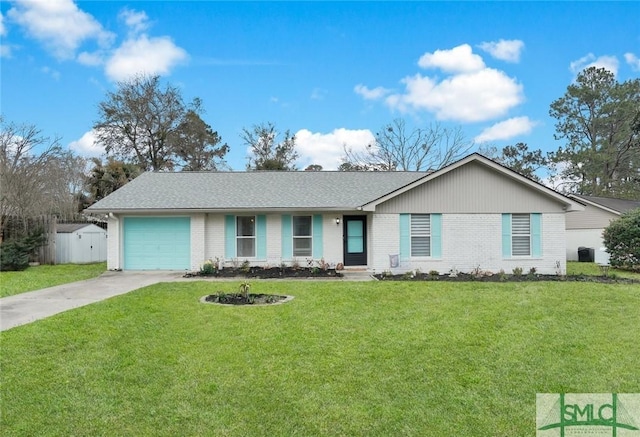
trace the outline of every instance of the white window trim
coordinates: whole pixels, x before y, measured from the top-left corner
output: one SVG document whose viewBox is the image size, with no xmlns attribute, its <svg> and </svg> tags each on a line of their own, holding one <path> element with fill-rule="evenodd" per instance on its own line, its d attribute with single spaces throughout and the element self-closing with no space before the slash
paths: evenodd
<svg viewBox="0 0 640 437">
<path fill-rule="evenodd" d="M 293 258 L 300 257 L 313 257 L 313 215 L 292 215 L 291 219 L 292 253 Z M 308 217 L 310 220 L 310 234 L 303 236 L 295 236 L 295 226 L 294 222 L 296 217 Z M 297 255 L 295 252 L 296 248 L 294 243 L 296 239 L 310 239 L 310 253 L 307 255 Z"/>
<path fill-rule="evenodd" d="M 236 215 L 236 238 L 235 242 L 236 244 L 236 255 L 238 258 L 249 259 L 256 259 L 257 255 L 257 216 L 253 215 Z M 239 236 L 238 233 L 239 229 L 238 224 L 238 218 L 253 218 L 253 236 Z M 241 239 L 245 240 L 250 239 L 254 239 L 253 251 L 253 255 L 249 256 L 240 255 L 239 250 L 238 241 Z"/>
</svg>

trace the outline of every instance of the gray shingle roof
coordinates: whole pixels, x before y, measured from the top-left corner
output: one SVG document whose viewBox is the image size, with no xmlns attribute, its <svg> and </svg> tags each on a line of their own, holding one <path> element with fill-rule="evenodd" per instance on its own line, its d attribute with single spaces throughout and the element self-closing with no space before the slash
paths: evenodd
<svg viewBox="0 0 640 437">
<path fill-rule="evenodd" d="M 578 199 L 582 199 L 602 206 L 609 209 L 622 213 L 636 208 L 640 208 L 640 201 L 637 201 L 621 199 L 602 197 L 594 196 L 578 195 L 574 195 Z"/>
<path fill-rule="evenodd" d="M 87 209 L 88 212 L 104 212 L 130 210 L 206 209 L 323 209 L 354 209 L 402 187 L 426 175 L 421 172 L 267 172 L 181 172 L 177 173 L 149 172 L 143 174 Z"/>
</svg>

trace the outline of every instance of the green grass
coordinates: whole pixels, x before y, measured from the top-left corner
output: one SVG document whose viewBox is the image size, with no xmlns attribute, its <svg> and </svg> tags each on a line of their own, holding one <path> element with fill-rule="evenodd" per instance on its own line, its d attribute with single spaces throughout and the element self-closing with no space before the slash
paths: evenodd
<svg viewBox="0 0 640 437">
<path fill-rule="evenodd" d="M 567 264 L 567 275 L 574 275 L 602 276 L 603 272 L 600 266 L 595 263 L 568 261 Z M 609 268 L 608 275 L 620 278 L 628 278 L 640 280 L 640 273 L 637 273 L 614 268 Z"/>
<path fill-rule="evenodd" d="M 106 262 L 101 263 L 87 264 L 77 264 L 43 265 L 30 267 L 23 271 L 15 272 L 0 272 L 0 297 L 4 297 L 58 285 L 92 278 L 96 277 L 106 271 Z"/>
<path fill-rule="evenodd" d="M 156 285 L 2 333 L 0 386 L 3 435 L 268 436 L 522 436 L 535 434 L 535 393 L 582 392 L 640 392 L 640 373 L 637 366 L 640 353 L 640 285 L 533 282 L 529 283 L 301 282 L 255 281 L 251 291 L 295 295 L 295 300 L 283 305 L 260 307 L 225 307 L 198 303 L 201 296 L 221 290 L 236 291 L 238 283 L 193 282 Z"/>
</svg>

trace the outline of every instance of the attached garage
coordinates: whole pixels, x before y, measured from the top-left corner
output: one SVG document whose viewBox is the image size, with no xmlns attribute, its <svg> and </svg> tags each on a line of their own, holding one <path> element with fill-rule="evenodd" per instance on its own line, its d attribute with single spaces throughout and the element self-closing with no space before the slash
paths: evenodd
<svg viewBox="0 0 640 437">
<path fill-rule="evenodd" d="M 190 258 L 191 254 L 190 247 L 190 217 L 125 217 L 123 233 L 124 265 L 124 270 L 179 270 L 190 269 Z"/>
</svg>

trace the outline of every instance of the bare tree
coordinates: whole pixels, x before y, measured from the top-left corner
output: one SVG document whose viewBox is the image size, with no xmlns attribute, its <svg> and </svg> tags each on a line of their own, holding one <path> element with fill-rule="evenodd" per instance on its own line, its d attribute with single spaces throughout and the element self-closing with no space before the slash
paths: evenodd
<svg viewBox="0 0 640 437">
<path fill-rule="evenodd" d="M 409 130 L 404 119 L 396 119 L 386 125 L 376 134 L 375 143 L 367 145 L 366 149 L 361 152 L 356 152 L 345 146 L 343 159 L 342 170 L 406 171 L 430 171 L 439 169 L 465 156 L 473 148 L 473 143 L 467 140 L 460 128 L 444 128 L 438 123 L 432 124 L 427 128 L 417 128 Z"/>
<path fill-rule="evenodd" d="M 59 144 L 59 138 L 51 138 L 43 136 L 40 130 L 33 125 L 25 124 L 5 123 L 4 118 L 0 116 L 0 232 L 4 229 L 7 220 L 10 216 L 25 218 L 36 215 L 47 213 L 54 209 L 56 202 L 60 198 L 57 194 L 53 197 L 52 180 L 63 154 Z"/>
</svg>

